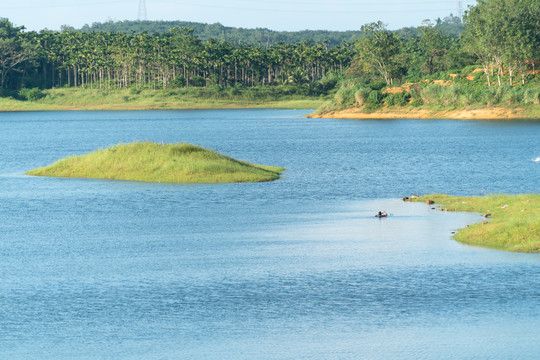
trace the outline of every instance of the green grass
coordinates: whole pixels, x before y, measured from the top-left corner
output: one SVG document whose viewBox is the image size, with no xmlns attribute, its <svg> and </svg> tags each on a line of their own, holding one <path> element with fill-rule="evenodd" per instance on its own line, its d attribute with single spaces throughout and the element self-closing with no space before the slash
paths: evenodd
<svg viewBox="0 0 540 360">
<path fill-rule="evenodd" d="M 508 251 L 540 253 L 540 194 L 524 194 L 522 195 L 495 195 L 483 197 L 458 197 L 443 195 L 429 195 L 412 199 L 412 201 L 424 201 L 433 200 L 439 208 L 448 211 L 473 212 L 484 215 L 490 213 L 489 219 L 481 223 L 473 224 L 459 231 L 455 236 L 456 240 L 466 244 L 491 248 Z"/>
<path fill-rule="evenodd" d="M 322 105 L 326 99 L 316 96 L 301 95 L 280 91 L 269 87 L 267 88 L 248 88 L 235 92 L 224 90 L 215 90 L 211 88 L 191 88 L 167 90 L 108 90 L 73 88 L 42 90 L 44 97 L 33 101 L 16 99 L 11 97 L 0 98 L 0 111 L 37 111 L 60 110 L 148 110 L 171 109 L 206 109 L 241 108 L 274 108 L 297 109 L 313 109 Z"/>
<path fill-rule="evenodd" d="M 259 182 L 277 180 L 285 169 L 278 167 L 256 165 L 236 160 L 213 151 L 186 143 L 172 144 L 160 144 L 148 142 L 136 142 L 129 144 L 121 144 L 80 156 L 74 156 L 63 159 L 49 166 L 28 171 L 26 175 L 54 177 L 107 179 L 170 183 L 216 183 Z"/>
</svg>

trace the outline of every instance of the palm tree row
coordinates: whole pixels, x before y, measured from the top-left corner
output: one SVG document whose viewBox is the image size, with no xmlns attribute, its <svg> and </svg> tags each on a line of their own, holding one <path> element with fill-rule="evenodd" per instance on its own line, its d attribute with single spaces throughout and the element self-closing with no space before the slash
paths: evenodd
<svg viewBox="0 0 540 360">
<path fill-rule="evenodd" d="M 37 86 L 42 88 L 61 87 L 110 88 L 142 88 L 161 89 L 183 86 L 201 86 L 218 85 L 226 87 L 241 84 L 247 86 L 282 84 L 289 82 L 300 84 L 317 81 L 331 70 L 336 71 L 348 67 L 353 56 L 353 48 L 347 43 L 330 48 L 324 43 L 305 42 L 298 44 L 280 44 L 266 48 L 258 46 L 236 46 L 224 41 L 211 40 L 203 41 L 193 36 L 189 29 L 172 29 L 168 34 L 148 34 L 61 32 L 44 31 L 23 33 L 20 28 L 16 38 L 20 45 L 17 51 L 24 54 L 25 63 L 18 64 L 10 73 L 4 87 L 12 88 Z"/>
</svg>

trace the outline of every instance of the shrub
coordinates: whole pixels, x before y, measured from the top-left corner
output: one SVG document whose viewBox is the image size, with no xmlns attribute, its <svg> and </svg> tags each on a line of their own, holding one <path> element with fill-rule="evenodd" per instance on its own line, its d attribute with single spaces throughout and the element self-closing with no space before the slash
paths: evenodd
<svg viewBox="0 0 540 360">
<path fill-rule="evenodd" d="M 319 92 L 323 92 L 325 93 L 335 88 L 340 79 L 340 77 L 337 73 L 333 72 L 328 72 L 327 74 L 318 81 L 316 82 L 315 86 L 315 90 Z"/>
<path fill-rule="evenodd" d="M 424 101 L 420 98 L 415 98 L 411 101 L 411 105 L 415 107 L 419 107 L 423 105 L 424 105 Z"/>
<path fill-rule="evenodd" d="M 370 92 L 368 97 L 366 101 L 367 104 L 376 105 L 381 104 L 382 101 L 384 97 L 381 92 L 382 91 L 374 90 Z"/>
<path fill-rule="evenodd" d="M 196 77 L 191 78 L 189 82 L 189 85 L 195 87 L 202 87 L 206 86 L 206 82 L 204 78 L 200 76 L 196 76 Z"/>
<path fill-rule="evenodd" d="M 0 97 L 5 98 L 12 97 L 13 95 L 12 91 L 5 89 L 0 89 Z"/>
<path fill-rule="evenodd" d="M 371 91 L 371 89 L 364 87 L 360 87 L 359 89 L 355 91 L 354 95 L 356 102 L 358 106 L 363 106 L 369 95 Z"/>
<path fill-rule="evenodd" d="M 241 89 L 235 86 L 233 88 L 232 86 L 229 90 L 230 95 L 235 96 L 237 96 L 241 94 L 242 93 Z"/>
<path fill-rule="evenodd" d="M 372 90 L 366 100 L 364 109 L 370 111 L 375 110 L 381 107 L 382 105 L 382 101 L 384 98 L 384 96 L 381 91 L 376 90 Z"/>
<path fill-rule="evenodd" d="M 506 87 L 505 85 L 502 99 L 505 103 L 510 104 L 517 104 L 523 101 L 523 93 L 522 89 L 518 88 Z"/>
<path fill-rule="evenodd" d="M 471 105 L 475 103 L 476 102 L 475 99 L 474 93 L 468 92 L 467 93 L 460 95 L 458 101 L 460 105 L 465 106 Z"/>
<path fill-rule="evenodd" d="M 171 87 L 176 88 L 181 88 L 186 86 L 186 79 L 181 75 L 177 75 L 171 83 Z"/>
<path fill-rule="evenodd" d="M 405 92 L 400 92 L 402 93 L 391 94 L 386 96 L 385 101 L 385 103 L 389 106 L 405 106 L 408 104 L 409 100 L 411 97 L 409 93 Z"/>
<path fill-rule="evenodd" d="M 438 102 L 440 104 L 448 106 L 449 105 L 456 105 L 458 102 L 459 97 L 462 91 L 461 87 L 458 85 L 453 85 L 451 86 L 445 86 L 440 89 Z"/>
<path fill-rule="evenodd" d="M 349 106 L 354 105 L 355 101 L 355 94 L 354 87 L 346 86 L 342 86 L 337 92 L 334 97 L 334 98 L 336 105 L 345 106 Z"/>
<path fill-rule="evenodd" d="M 26 88 L 22 88 L 24 89 L 19 90 L 18 95 L 19 98 L 23 100 L 32 101 L 36 101 L 46 96 L 45 95 L 39 88 L 34 88 L 30 89 Z"/>
<path fill-rule="evenodd" d="M 532 104 L 539 105 L 540 103 L 540 90 L 539 86 L 534 88 L 530 88 L 525 91 L 524 96 L 524 102 L 528 104 Z"/>
<path fill-rule="evenodd" d="M 440 88 L 443 88 L 439 85 L 432 84 L 425 87 L 421 92 L 421 98 L 424 104 L 437 104 L 439 101 L 440 94 L 442 89 Z"/>
<path fill-rule="evenodd" d="M 494 105 L 499 104 L 502 97 L 502 90 L 497 87 L 488 87 L 483 89 L 481 97 L 481 102 L 486 105 Z"/>
</svg>

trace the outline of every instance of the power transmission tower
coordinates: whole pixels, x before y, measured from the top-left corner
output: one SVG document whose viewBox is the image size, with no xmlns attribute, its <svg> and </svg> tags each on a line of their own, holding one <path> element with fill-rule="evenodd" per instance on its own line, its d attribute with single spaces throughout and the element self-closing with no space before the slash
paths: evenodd
<svg viewBox="0 0 540 360">
<path fill-rule="evenodd" d="M 144 0 L 139 0 L 138 16 L 138 20 L 141 21 L 143 21 L 148 20 L 146 6 L 146 1 Z"/>
<path fill-rule="evenodd" d="M 458 16 L 460 20 L 463 20 L 463 10 L 464 12 L 463 5 L 463 1 L 461 0 L 457 0 L 457 18 Z"/>
</svg>

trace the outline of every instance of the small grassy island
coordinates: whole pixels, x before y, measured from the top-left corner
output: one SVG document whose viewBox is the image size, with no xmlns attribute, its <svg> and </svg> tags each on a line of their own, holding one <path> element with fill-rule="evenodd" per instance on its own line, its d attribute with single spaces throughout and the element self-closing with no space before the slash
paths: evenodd
<svg viewBox="0 0 540 360">
<path fill-rule="evenodd" d="M 482 214 L 487 220 L 480 223 L 470 225 L 460 231 L 453 237 L 458 241 L 466 244 L 491 248 L 508 251 L 536 253 L 540 252 L 540 195 L 497 195 L 482 197 L 459 197 L 443 195 L 430 195 L 411 198 L 411 201 L 425 202 L 429 204 L 433 202 L 443 211 L 451 211 L 474 212 Z"/>
<path fill-rule="evenodd" d="M 224 183 L 247 182 L 261 182 L 277 180 L 285 169 L 279 167 L 256 165 L 236 160 L 216 152 L 186 143 L 172 144 L 160 144 L 149 142 L 136 142 L 129 144 L 121 144 L 84 155 L 65 158 L 49 166 L 28 171 L 27 175 L 53 177 L 105 179 L 171 183 Z"/>
</svg>

